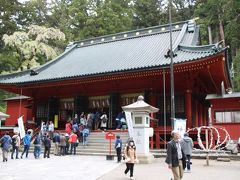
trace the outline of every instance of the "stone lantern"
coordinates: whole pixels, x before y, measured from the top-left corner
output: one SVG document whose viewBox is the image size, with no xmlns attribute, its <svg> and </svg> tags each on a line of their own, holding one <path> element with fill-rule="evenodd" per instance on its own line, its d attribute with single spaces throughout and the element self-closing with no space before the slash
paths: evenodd
<svg viewBox="0 0 240 180">
<path fill-rule="evenodd" d="M 139 96 L 137 102 L 134 103 L 126 106 L 121 107 L 125 112 L 129 130 L 130 137 L 131 137 L 131 135 L 135 142 L 137 149 L 137 155 L 140 163 L 151 163 L 153 159 L 153 155 L 149 152 L 149 137 L 153 137 L 153 128 L 150 128 L 150 118 L 149 113 L 154 113 L 159 111 L 159 109 L 152 106 L 144 102 L 144 98 L 143 96 Z"/>
</svg>

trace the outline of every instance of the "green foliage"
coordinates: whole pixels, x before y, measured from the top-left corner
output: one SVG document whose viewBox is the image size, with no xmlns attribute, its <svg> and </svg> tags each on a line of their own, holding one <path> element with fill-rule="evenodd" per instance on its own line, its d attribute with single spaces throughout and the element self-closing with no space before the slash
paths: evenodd
<svg viewBox="0 0 240 180">
<path fill-rule="evenodd" d="M 233 63 L 234 71 L 233 86 L 235 92 L 240 92 L 240 50 L 238 50 L 237 54 L 234 58 Z"/>
<path fill-rule="evenodd" d="M 15 32 L 11 35 L 10 36 L 6 34 L 3 36 L 3 40 L 6 46 L 10 48 L 13 52 L 13 56 L 17 59 L 18 64 L 20 65 L 22 69 L 26 69 L 33 68 L 39 66 L 40 62 L 42 62 L 42 58 L 43 58 L 48 61 L 56 57 L 60 52 L 59 48 L 55 46 L 54 40 L 64 41 L 65 39 L 65 35 L 59 29 L 40 27 L 42 26 L 39 26 L 33 25 L 29 27 L 29 31 L 27 33 L 25 32 L 18 32 L 20 31 Z"/>
</svg>

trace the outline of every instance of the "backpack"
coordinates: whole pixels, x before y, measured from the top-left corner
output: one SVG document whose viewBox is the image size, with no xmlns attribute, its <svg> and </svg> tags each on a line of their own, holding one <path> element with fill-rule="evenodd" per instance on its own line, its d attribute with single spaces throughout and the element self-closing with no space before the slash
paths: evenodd
<svg viewBox="0 0 240 180">
<path fill-rule="evenodd" d="M 12 140 L 12 146 L 16 146 L 17 144 L 17 137 L 13 137 Z"/>
</svg>

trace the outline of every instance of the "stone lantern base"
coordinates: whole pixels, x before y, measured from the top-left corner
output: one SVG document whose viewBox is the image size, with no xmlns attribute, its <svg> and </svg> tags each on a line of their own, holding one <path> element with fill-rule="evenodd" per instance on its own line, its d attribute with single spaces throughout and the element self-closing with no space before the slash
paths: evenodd
<svg viewBox="0 0 240 180">
<path fill-rule="evenodd" d="M 137 154 L 137 158 L 138 158 L 140 164 L 148 164 L 153 163 L 154 159 L 154 158 L 153 154 L 149 153 L 148 155 L 144 154 Z"/>
</svg>

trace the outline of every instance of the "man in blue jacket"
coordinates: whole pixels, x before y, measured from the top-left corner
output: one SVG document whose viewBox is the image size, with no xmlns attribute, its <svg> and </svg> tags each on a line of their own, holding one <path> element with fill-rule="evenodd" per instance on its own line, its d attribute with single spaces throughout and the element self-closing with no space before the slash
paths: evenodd
<svg viewBox="0 0 240 180">
<path fill-rule="evenodd" d="M 121 156 L 122 152 L 121 154 L 122 148 L 122 140 L 121 140 L 119 135 L 117 135 L 116 138 L 117 138 L 115 142 L 115 147 L 117 154 L 118 163 L 122 162 L 121 161 L 121 158 L 122 154 Z"/>
<path fill-rule="evenodd" d="M 1 146 L 3 158 L 3 162 L 5 162 L 9 159 L 7 159 L 9 150 L 11 146 L 12 141 L 10 135 L 9 137 L 9 133 L 10 132 L 6 131 L 4 136 L 0 139 Z"/>
<path fill-rule="evenodd" d="M 25 152 L 26 152 L 26 158 L 28 158 L 28 152 L 30 147 L 31 137 L 31 131 L 28 131 L 26 135 L 24 136 L 23 141 L 24 146 L 24 150 L 21 155 L 21 159 L 22 159 Z"/>
</svg>

